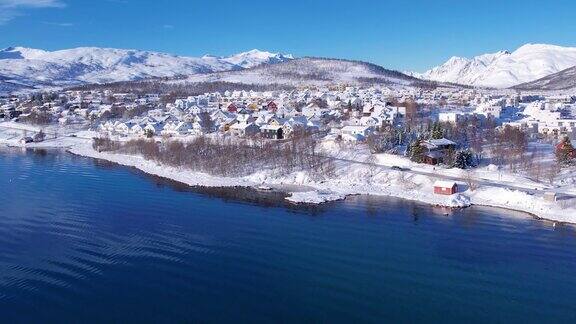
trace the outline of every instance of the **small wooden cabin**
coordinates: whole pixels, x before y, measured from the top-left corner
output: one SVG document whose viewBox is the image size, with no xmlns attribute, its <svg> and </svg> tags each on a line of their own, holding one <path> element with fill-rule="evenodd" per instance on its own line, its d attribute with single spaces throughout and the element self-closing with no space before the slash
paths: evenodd
<svg viewBox="0 0 576 324">
<path fill-rule="evenodd" d="M 458 192 L 458 186 L 456 182 L 450 181 L 436 181 L 434 184 L 434 194 L 443 195 L 452 195 Z"/>
</svg>

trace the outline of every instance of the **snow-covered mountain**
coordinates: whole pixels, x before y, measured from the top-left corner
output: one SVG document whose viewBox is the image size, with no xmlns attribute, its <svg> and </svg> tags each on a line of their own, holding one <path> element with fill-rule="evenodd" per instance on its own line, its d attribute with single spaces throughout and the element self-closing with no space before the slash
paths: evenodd
<svg viewBox="0 0 576 324">
<path fill-rule="evenodd" d="M 283 62 L 294 59 L 293 55 L 287 54 L 273 53 L 265 51 L 260 51 L 255 49 L 247 52 L 241 53 L 228 57 L 219 57 L 224 61 L 245 68 L 250 68 L 255 67 L 259 65 L 266 64 L 274 64 Z"/>
<path fill-rule="evenodd" d="M 522 90 L 559 90 L 576 89 L 576 66 L 572 67 L 531 82 L 521 84 L 514 87 L 515 89 Z"/>
<path fill-rule="evenodd" d="M 264 65 L 242 70 L 193 75 L 187 78 L 175 82 L 225 82 L 245 84 L 266 85 L 272 84 L 298 86 L 303 84 L 312 85 L 324 85 L 338 83 L 358 84 L 362 83 L 379 84 L 414 85 L 427 85 L 431 82 L 421 80 L 397 71 L 389 70 L 377 65 L 366 62 L 338 59 L 306 57 L 295 59 L 272 65 Z"/>
<path fill-rule="evenodd" d="M 232 90 L 261 91 L 298 88 L 307 86 L 360 85 L 364 86 L 375 85 L 398 89 L 409 88 L 420 88 L 453 87 L 449 85 L 434 81 L 422 80 L 397 71 L 387 69 L 375 64 L 359 61 L 340 59 L 309 57 L 290 59 L 276 64 L 263 64 L 246 69 L 191 75 L 185 78 L 177 78 L 165 80 L 140 80 L 110 84 L 90 85 L 81 88 L 85 90 L 97 89 L 102 90 L 108 89 L 121 92 L 137 92 L 146 91 L 160 94 L 177 92 L 183 95 L 194 95 L 209 92 Z"/>
<path fill-rule="evenodd" d="M 501 51 L 496 53 L 477 56 L 471 59 L 458 57 L 452 57 L 445 63 L 422 74 L 413 74 L 414 76 L 430 80 L 456 83 L 475 86 L 505 88 L 539 79 L 566 69 L 576 65 L 576 48 L 542 44 L 526 44 L 513 52 Z"/>
<path fill-rule="evenodd" d="M 11 89 L 17 85 L 34 87 L 41 86 L 61 86 L 88 83 L 99 83 L 135 80 L 154 77 L 173 77 L 204 73 L 245 69 L 263 64 L 273 64 L 293 59 L 292 55 L 285 55 L 255 50 L 226 57 L 206 56 L 199 58 L 179 56 L 155 52 L 106 48 L 86 47 L 55 51 L 48 51 L 19 47 L 11 47 L 0 51 L 0 79 L 5 84 L 9 84 Z"/>
</svg>

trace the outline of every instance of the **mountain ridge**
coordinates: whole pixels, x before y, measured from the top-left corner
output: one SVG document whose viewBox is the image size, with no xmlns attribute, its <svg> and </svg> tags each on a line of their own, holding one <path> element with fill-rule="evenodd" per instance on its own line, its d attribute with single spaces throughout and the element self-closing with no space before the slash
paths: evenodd
<svg viewBox="0 0 576 324">
<path fill-rule="evenodd" d="M 5 83 L 9 81 L 13 84 L 20 84 L 24 87 L 34 87 L 48 84 L 54 86 L 66 86 L 90 83 L 100 83 L 137 80 L 158 77 L 169 77 L 234 70 L 240 70 L 257 66 L 263 64 L 274 64 L 294 59 L 292 55 L 288 55 L 257 50 L 253 50 L 225 57 L 210 56 L 206 55 L 200 58 L 175 55 L 151 51 L 93 47 L 79 47 L 70 49 L 51 51 L 22 47 L 8 47 L 0 51 L 0 73 Z"/>
<path fill-rule="evenodd" d="M 423 73 L 412 73 L 412 75 L 423 79 L 485 87 L 506 88 L 539 79 L 576 65 L 576 47 L 565 47 L 556 45 L 527 43 L 512 52 L 504 51 L 479 55 L 472 58 L 452 57 L 442 65 L 433 68 Z"/>
<path fill-rule="evenodd" d="M 354 84 L 390 84 L 405 85 L 432 86 L 436 82 L 419 79 L 394 70 L 387 69 L 379 65 L 363 61 L 320 57 L 302 57 L 277 64 L 263 65 L 247 69 L 235 71 L 226 71 L 200 75 L 192 75 L 178 82 L 220 82 L 263 85 L 270 84 L 281 84 L 294 86 L 305 85 L 326 85 L 335 83 Z"/>
</svg>

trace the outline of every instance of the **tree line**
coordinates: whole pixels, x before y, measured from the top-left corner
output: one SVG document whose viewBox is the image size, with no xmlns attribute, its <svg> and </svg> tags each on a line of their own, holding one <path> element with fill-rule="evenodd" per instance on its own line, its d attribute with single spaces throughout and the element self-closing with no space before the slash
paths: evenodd
<svg viewBox="0 0 576 324">
<path fill-rule="evenodd" d="M 199 136 L 190 141 L 183 141 L 176 139 L 168 139 L 161 141 L 156 141 L 152 139 L 137 139 L 124 142 L 115 141 L 106 137 L 93 139 L 93 148 L 98 151 L 110 151 L 132 155 L 141 155 L 147 160 L 153 161 L 173 167 L 181 167 L 218 176 L 246 176 L 262 170 L 269 170 L 276 175 L 285 175 L 295 171 L 307 171 L 313 178 L 320 179 L 334 176 L 335 166 L 333 160 L 320 155 L 317 149 L 318 140 L 309 134 L 298 134 L 283 142 L 259 140 L 250 140 L 227 137 L 217 137 Z"/>
</svg>

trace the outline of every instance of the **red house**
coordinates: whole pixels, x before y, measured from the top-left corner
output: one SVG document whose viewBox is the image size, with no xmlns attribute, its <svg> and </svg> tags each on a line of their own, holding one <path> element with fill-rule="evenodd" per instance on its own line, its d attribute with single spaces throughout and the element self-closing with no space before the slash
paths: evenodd
<svg viewBox="0 0 576 324">
<path fill-rule="evenodd" d="M 239 109 L 237 107 L 234 103 L 230 103 L 232 104 L 228 105 L 227 110 L 230 112 L 235 112 Z"/>
<path fill-rule="evenodd" d="M 278 108 L 277 104 L 273 101 L 270 101 L 267 105 L 267 110 L 269 111 L 276 112 Z"/>
<path fill-rule="evenodd" d="M 566 146 L 569 146 L 570 142 L 566 139 L 557 144 L 555 148 L 556 149 L 556 153 L 563 151 L 566 149 Z M 570 158 L 576 158 L 576 149 L 574 149 L 572 148 L 569 152 L 568 154 Z"/>
<path fill-rule="evenodd" d="M 450 181 L 436 181 L 434 184 L 434 193 L 440 195 L 452 195 L 458 192 L 458 186 L 456 182 Z"/>
</svg>

